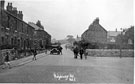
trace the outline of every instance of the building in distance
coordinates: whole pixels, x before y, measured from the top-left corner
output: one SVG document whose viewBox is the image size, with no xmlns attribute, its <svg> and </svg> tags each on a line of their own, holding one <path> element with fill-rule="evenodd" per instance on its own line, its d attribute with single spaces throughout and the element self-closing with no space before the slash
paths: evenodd
<svg viewBox="0 0 135 84">
<path fill-rule="evenodd" d="M 116 38 L 120 33 L 121 35 L 121 31 L 108 31 L 107 36 L 107 43 L 115 44 L 116 42 Z"/>
</svg>

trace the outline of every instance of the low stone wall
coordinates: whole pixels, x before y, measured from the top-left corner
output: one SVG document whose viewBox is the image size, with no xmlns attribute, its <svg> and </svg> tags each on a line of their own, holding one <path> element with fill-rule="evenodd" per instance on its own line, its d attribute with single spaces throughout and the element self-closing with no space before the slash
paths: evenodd
<svg viewBox="0 0 135 84">
<path fill-rule="evenodd" d="M 88 55 L 88 56 L 92 56 L 103 57 L 119 57 L 120 55 L 120 50 L 118 49 L 87 49 Z M 125 49 L 121 51 L 121 56 L 124 57 L 134 57 L 134 50 L 130 50 L 132 49 L 128 50 L 130 49 Z"/>
<path fill-rule="evenodd" d="M 33 55 L 33 53 L 25 52 L 27 53 L 18 53 L 14 51 L 16 50 L 12 49 L 3 49 L 5 50 L 0 50 L 0 65 L 4 63 L 5 55 L 6 57 L 6 52 L 10 53 L 9 54 L 9 58 L 10 62 L 12 60 L 14 60 L 26 57 Z M 44 53 L 45 51 L 46 50 L 39 51 L 38 49 L 37 54 Z"/>
<path fill-rule="evenodd" d="M 12 52 L 15 50 L 11 49 L 3 49 L 5 50 L 0 50 L 0 63 L 1 65 L 4 61 L 6 54 L 7 51 L 9 54 L 9 60 L 12 60 L 14 58 L 15 54 L 15 53 Z"/>
</svg>

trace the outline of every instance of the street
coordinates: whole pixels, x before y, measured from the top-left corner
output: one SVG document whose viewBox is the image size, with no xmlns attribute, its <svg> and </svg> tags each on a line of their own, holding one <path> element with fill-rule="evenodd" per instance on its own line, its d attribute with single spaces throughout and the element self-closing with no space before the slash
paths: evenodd
<svg viewBox="0 0 135 84">
<path fill-rule="evenodd" d="M 47 55 L 44 53 L 37 55 L 38 56 L 42 56 L 35 61 L 32 61 L 23 65 L 23 66 L 14 67 L 11 69 L 7 69 L 0 72 L 0 82 L 3 83 L 118 83 L 129 84 L 133 84 L 134 68 L 134 59 L 132 58 L 124 57 L 126 58 L 112 57 L 95 57 L 89 56 L 88 59 L 84 60 L 86 59 L 81 60 L 80 58 L 76 59 L 73 58 L 73 53 L 70 49 L 66 50 L 63 46 L 63 55 Z"/>
</svg>

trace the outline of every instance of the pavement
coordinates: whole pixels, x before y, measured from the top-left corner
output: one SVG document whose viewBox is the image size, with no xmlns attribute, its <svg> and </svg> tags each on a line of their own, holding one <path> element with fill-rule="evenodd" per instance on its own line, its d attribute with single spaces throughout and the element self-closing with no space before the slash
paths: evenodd
<svg viewBox="0 0 135 84">
<path fill-rule="evenodd" d="M 32 61 L 33 55 L 30 55 L 30 56 L 19 59 L 18 59 L 11 61 L 10 60 L 11 68 L 12 68 L 21 66 L 29 63 L 34 61 L 33 59 Z M 37 60 L 42 58 L 43 57 L 48 56 L 48 54 L 42 53 L 38 54 L 37 53 L 36 59 L 37 57 Z M 5 70 L 1 68 L 4 66 L 2 65 L 0 65 L 0 70 Z"/>
</svg>

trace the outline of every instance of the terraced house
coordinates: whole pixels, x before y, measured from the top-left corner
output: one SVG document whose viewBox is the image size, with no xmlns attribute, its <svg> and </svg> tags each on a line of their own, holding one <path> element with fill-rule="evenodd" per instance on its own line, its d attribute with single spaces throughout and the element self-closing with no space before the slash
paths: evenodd
<svg viewBox="0 0 135 84">
<path fill-rule="evenodd" d="M 34 40 L 33 38 L 34 42 L 34 46 L 37 48 L 43 48 L 47 46 L 48 45 L 50 45 L 51 41 L 51 35 L 49 34 L 41 28 L 36 25 L 35 23 L 31 22 L 27 23 L 30 25 L 35 29 L 34 34 Z"/>
<path fill-rule="evenodd" d="M 37 39 L 35 38 L 39 37 L 39 34 L 35 33 L 35 31 L 39 31 L 40 30 L 35 30 L 35 28 L 27 23 L 23 21 L 23 15 L 22 11 L 18 11 L 17 8 L 12 6 L 12 3 L 8 3 L 8 6 L 7 4 L 6 9 L 4 9 L 5 1 L 4 0 L 0 1 L 0 43 L 1 49 L 10 47 L 11 48 L 24 49 L 28 49 L 35 48 L 35 46 L 41 46 L 38 48 L 45 48 L 43 47 L 51 42 L 50 38 L 51 40 L 51 35 L 46 32 L 47 31 L 41 30 L 44 32 L 40 33 L 42 37 L 39 38 L 41 39 Z M 35 39 L 37 42 L 42 42 L 38 44 L 34 44 Z M 46 38 L 47 37 L 49 38 Z"/>
</svg>

